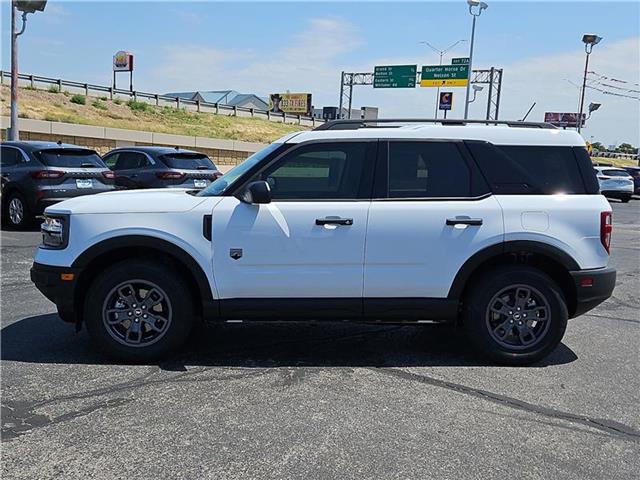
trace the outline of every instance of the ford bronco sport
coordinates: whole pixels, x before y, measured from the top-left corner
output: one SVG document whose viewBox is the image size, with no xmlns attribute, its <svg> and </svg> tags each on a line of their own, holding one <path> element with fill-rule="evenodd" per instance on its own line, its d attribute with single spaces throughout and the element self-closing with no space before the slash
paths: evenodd
<svg viewBox="0 0 640 480">
<path fill-rule="evenodd" d="M 253 155 L 201 192 L 173 189 L 113 192 L 69 200 L 48 208 L 42 228 L 43 239 L 30 274 L 39 290 L 56 304 L 62 320 L 86 326 L 95 343 L 112 356 L 129 361 L 150 361 L 183 345 L 196 321 L 263 320 L 345 320 L 390 323 L 452 322 L 465 330 L 472 346 L 495 362 L 518 365 L 534 362 L 549 354 L 561 341 L 569 318 L 585 313 L 609 297 L 615 285 L 615 270 L 607 267 L 612 229 L 611 207 L 602 195 L 582 137 L 575 132 L 557 129 L 547 124 L 448 120 L 426 121 L 356 121 L 336 120 L 311 131 L 292 133 Z"/>
</svg>

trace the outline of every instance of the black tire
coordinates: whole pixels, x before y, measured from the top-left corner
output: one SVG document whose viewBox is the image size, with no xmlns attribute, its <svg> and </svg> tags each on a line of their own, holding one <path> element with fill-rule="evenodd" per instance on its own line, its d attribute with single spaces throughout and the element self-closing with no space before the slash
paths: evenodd
<svg viewBox="0 0 640 480">
<path fill-rule="evenodd" d="M 128 260 L 116 264 L 105 270 L 94 280 L 87 293 L 84 308 L 84 319 L 89 333 L 95 343 L 108 355 L 122 361 L 137 363 L 154 361 L 165 358 L 170 353 L 180 348 L 188 338 L 194 322 L 194 300 L 183 280 L 171 266 L 154 260 Z M 154 306 L 150 306 L 146 312 L 155 314 L 147 316 L 154 318 L 157 316 L 158 322 L 143 318 L 143 303 L 148 299 L 150 304 L 155 299 L 141 296 L 145 290 L 138 290 L 138 287 L 148 288 L 148 292 L 155 288 L 158 296 L 166 299 Z M 138 319 L 135 339 L 140 339 L 139 344 L 134 346 L 133 335 L 128 334 L 132 326 L 132 319 L 127 317 L 130 311 Z M 131 285 L 138 294 L 129 295 L 132 289 L 125 285 Z M 162 333 L 151 330 L 151 323 L 156 328 L 160 328 Z M 131 302 L 139 301 L 139 305 Z"/>
<path fill-rule="evenodd" d="M 527 365 L 542 359 L 554 350 L 562 339 L 567 325 L 568 313 L 565 299 L 561 290 L 549 276 L 537 269 L 523 265 L 498 267 L 476 279 L 469 290 L 464 302 L 465 311 L 463 326 L 469 340 L 479 353 L 498 363 L 510 365 Z M 521 305 L 521 310 L 516 310 L 517 298 L 523 299 L 528 288 L 530 295 L 524 303 L 528 306 Z M 495 311 L 499 305 L 504 314 Z M 509 295 L 515 290 L 515 295 Z"/>
<path fill-rule="evenodd" d="M 5 223 L 8 228 L 16 230 L 20 230 L 25 229 L 30 226 L 34 219 L 30 209 L 23 195 L 20 192 L 14 191 L 7 195 L 6 200 L 3 198 L 3 209 L 2 216 Z M 22 215 L 20 221 L 16 222 L 16 218 L 11 214 L 10 210 L 12 207 L 13 202 L 17 202 L 20 206 L 22 210 Z"/>
<path fill-rule="evenodd" d="M 632 196 L 624 196 L 626 197 L 622 197 L 621 200 L 622 203 L 628 203 L 630 201 L 631 197 Z"/>
</svg>

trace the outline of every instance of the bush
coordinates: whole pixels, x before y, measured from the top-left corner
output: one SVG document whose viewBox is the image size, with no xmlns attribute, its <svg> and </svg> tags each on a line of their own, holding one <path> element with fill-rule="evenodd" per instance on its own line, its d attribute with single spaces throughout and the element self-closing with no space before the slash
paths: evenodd
<svg viewBox="0 0 640 480">
<path fill-rule="evenodd" d="M 26 90 L 32 90 L 30 91 L 36 90 L 36 88 L 32 86 L 30 86 L 30 85 L 23 88 Z"/>
<path fill-rule="evenodd" d="M 104 110 L 108 109 L 107 108 L 106 104 L 103 101 L 99 100 L 95 100 L 92 104 L 93 107 L 97 109 Z"/>
<path fill-rule="evenodd" d="M 71 96 L 70 95 L 70 92 L 69 92 L 65 90 L 64 92 L 63 90 L 63 95 L 67 97 Z"/>
<path fill-rule="evenodd" d="M 144 102 L 141 102 L 133 100 L 128 100 L 127 104 L 132 110 L 137 111 L 145 112 L 150 110 L 150 105 Z"/>
<path fill-rule="evenodd" d="M 76 94 L 71 97 L 70 102 L 76 104 L 85 105 L 86 103 L 86 98 L 85 96 Z"/>
<path fill-rule="evenodd" d="M 56 85 L 52 85 L 48 88 L 48 92 L 51 93 L 60 93 L 60 90 L 58 86 Z"/>
<path fill-rule="evenodd" d="M 117 105 L 121 105 L 122 104 L 122 100 L 121 100 L 117 98 L 113 100 L 113 103 Z"/>
<path fill-rule="evenodd" d="M 18 117 L 21 118 L 28 119 L 30 118 L 28 114 L 27 113 L 19 112 Z"/>
<path fill-rule="evenodd" d="M 99 100 L 106 101 L 108 100 L 108 97 L 106 96 L 101 96 L 100 95 Z"/>
</svg>

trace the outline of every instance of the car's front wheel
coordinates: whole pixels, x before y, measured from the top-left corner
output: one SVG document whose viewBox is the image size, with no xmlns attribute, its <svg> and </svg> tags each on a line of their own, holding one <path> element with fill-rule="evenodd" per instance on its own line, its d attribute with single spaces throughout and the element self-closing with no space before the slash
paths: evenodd
<svg viewBox="0 0 640 480">
<path fill-rule="evenodd" d="M 88 331 L 94 341 L 109 355 L 120 360 L 135 362 L 155 361 L 184 345 L 193 325 L 194 311 L 193 299 L 181 277 L 169 266 L 161 262 L 149 260 L 132 260 L 118 263 L 107 269 L 97 277 L 90 287 L 85 301 L 84 316 Z"/>
<path fill-rule="evenodd" d="M 568 314 L 565 300 L 561 290 L 551 278 L 537 269 L 522 265 L 500 267 L 483 275 L 475 281 L 465 299 L 465 307 L 464 328 L 470 341 L 480 353 L 499 363 L 514 365 L 530 364 L 543 358 L 556 348 L 563 336 L 567 325 Z"/>
</svg>

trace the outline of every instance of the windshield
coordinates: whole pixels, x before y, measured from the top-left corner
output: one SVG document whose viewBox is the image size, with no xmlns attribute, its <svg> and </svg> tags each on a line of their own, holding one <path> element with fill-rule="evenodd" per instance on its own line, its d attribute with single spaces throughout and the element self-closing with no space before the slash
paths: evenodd
<svg viewBox="0 0 640 480">
<path fill-rule="evenodd" d="M 186 152 L 182 153 L 174 153 L 160 156 L 162 160 L 168 167 L 176 169 L 214 169 L 216 168 L 212 161 L 204 154 L 196 153 L 189 153 Z"/>
<path fill-rule="evenodd" d="M 57 149 L 41 150 L 37 155 L 42 163 L 48 166 L 55 167 L 82 168 L 107 168 L 100 158 L 93 150 L 87 150 Z"/>
<path fill-rule="evenodd" d="M 248 157 L 247 159 L 213 182 L 206 188 L 199 193 L 198 196 L 218 196 L 223 194 L 235 181 L 270 154 L 283 145 L 282 143 L 274 143 Z"/>
<path fill-rule="evenodd" d="M 616 177 L 630 177 L 629 173 L 623 170 L 616 170 L 610 169 L 608 170 L 603 170 L 603 174 L 607 176 Z"/>
</svg>

